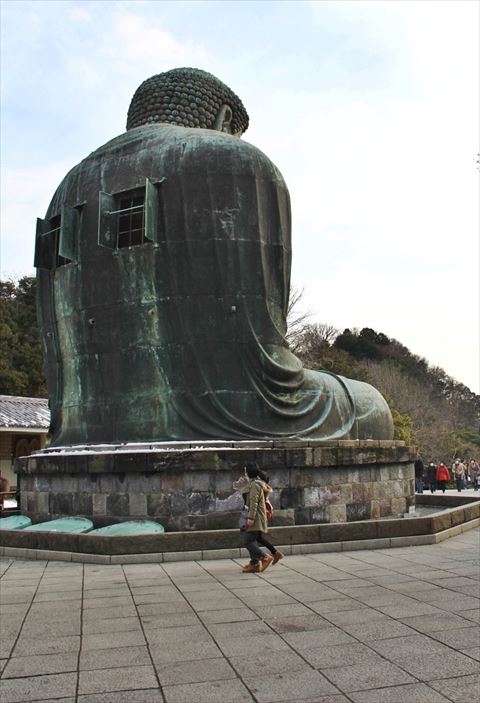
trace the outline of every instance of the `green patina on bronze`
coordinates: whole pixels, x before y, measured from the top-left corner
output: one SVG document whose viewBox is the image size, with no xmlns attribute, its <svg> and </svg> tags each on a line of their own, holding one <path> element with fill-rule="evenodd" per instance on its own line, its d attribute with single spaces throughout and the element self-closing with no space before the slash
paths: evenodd
<svg viewBox="0 0 480 703">
<path fill-rule="evenodd" d="M 52 445 L 188 439 L 248 439 L 278 437 L 308 437 L 344 439 L 390 439 L 393 435 L 392 417 L 382 396 L 371 386 L 323 372 L 305 370 L 284 341 L 290 281 L 291 233 L 289 193 L 279 170 L 260 150 L 236 137 L 248 126 L 248 116 L 239 98 L 210 74 L 194 69 L 179 69 L 150 78 L 137 90 L 129 110 L 128 131 L 99 148 L 68 173 L 54 195 L 45 219 L 38 222 L 35 260 L 38 268 L 39 306 L 52 415 Z M 140 188 L 145 194 L 145 244 L 116 248 L 115 210 L 118 194 Z"/>
</svg>

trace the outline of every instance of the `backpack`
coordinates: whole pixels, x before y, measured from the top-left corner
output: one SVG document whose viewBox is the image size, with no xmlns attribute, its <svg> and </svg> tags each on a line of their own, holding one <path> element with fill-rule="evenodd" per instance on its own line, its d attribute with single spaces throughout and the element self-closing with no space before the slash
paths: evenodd
<svg viewBox="0 0 480 703">
<path fill-rule="evenodd" d="M 273 507 L 270 502 L 268 498 L 265 498 L 266 514 L 268 520 L 271 520 L 273 517 Z"/>
<path fill-rule="evenodd" d="M 271 520 L 273 517 L 273 507 L 269 500 L 266 496 L 264 491 L 264 497 L 266 510 L 266 514 L 267 520 Z M 265 481 L 262 480 L 258 478 L 254 480 L 263 487 L 262 488 L 266 485 Z"/>
</svg>

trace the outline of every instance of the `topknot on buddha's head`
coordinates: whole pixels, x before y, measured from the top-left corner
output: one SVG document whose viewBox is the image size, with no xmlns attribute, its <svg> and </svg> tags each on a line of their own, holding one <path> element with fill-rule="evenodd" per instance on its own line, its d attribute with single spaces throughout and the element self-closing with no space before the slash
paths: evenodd
<svg viewBox="0 0 480 703">
<path fill-rule="evenodd" d="M 168 123 L 180 126 L 220 130 L 239 136 L 248 128 L 249 118 L 242 101 L 231 89 L 211 74 L 202 70 L 193 68 L 177 68 L 151 77 L 142 83 L 136 91 L 130 104 L 127 120 L 127 130 L 144 125 L 159 123 Z"/>
</svg>

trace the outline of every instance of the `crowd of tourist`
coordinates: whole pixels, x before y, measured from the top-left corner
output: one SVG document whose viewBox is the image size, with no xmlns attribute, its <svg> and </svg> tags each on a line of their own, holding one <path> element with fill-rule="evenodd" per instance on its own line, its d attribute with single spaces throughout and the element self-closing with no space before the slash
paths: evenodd
<svg viewBox="0 0 480 703">
<path fill-rule="evenodd" d="M 415 462 L 415 484 L 416 492 L 421 493 L 426 489 L 433 493 L 438 489 L 445 493 L 448 482 L 454 482 L 458 492 L 470 488 L 477 492 L 480 485 L 480 467 L 478 462 L 473 458 L 467 463 L 459 458 L 455 460 L 450 469 L 442 462 L 431 462 L 425 467 L 424 462 L 419 457 Z"/>
</svg>

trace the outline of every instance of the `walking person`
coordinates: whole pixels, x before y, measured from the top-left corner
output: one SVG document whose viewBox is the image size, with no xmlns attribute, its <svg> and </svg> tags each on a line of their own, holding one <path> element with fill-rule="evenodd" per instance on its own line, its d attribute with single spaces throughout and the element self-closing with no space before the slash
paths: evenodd
<svg viewBox="0 0 480 703">
<path fill-rule="evenodd" d="M 248 510 L 244 534 L 244 545 L 250 555 L 250 562 L 243 568 L 243 572 L 250 573 L 261 573 L 271 564 L 276 564 L 284 555 L 271 544 L 266 537 L 268 529 L 267 520 L 267 511 L 268 495 L 272 490 L 268 483 L 268 477 L 260 470 L 256 464 L 246 464 L 245 469 L 245 481 L 242 486 L 240 482 L 234 483 L 234 487 L 241 492 Z M 259 546 L 267 548 L 271 555 L 267 555 Z"/>
<path fill-rule="evenodd" d="M 423 493 L 423 484 L 424 464 L 421 458 L 419 456 L 414 463 L 415 475 L 415 484 L 417 493 Z"/>
<path fill-rule="evenodd" d="M 437 466 L 431 461 L 427 469 L 427 478 L 430 490 L 432 494 L 436 491 L 437 487 Z"/>
<path fill-rule="evenodd" d="M 456 459 L 452 467 L 452 473 L 454 477 L 456 484 L 458 492 L 461 492 L 464 487 L 465 466 L 460 459 Z"/>
<path fill-rule="evenodd" d="M 445 490 L 446 484 L 450 479 L 450 473 L 446 465 L 442 461 L 437 467 L 436 472 L 436 476 L 438 488 L 445 494 Z"/>
<path fill-rule="evenodd" d="M 479 465 L 477 461 L 472 458 L 469 463 L 468 470 L 468 474 L 470 478 L 472 487 L 474 491 L 478 491 L 479 473 L 480 469 Z"/>
</svg>

